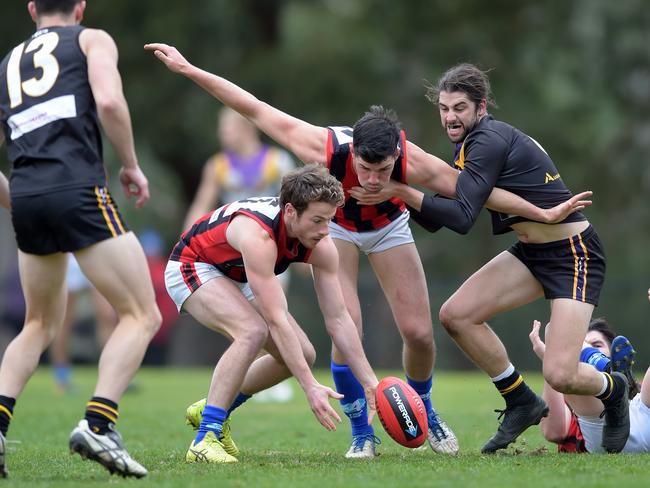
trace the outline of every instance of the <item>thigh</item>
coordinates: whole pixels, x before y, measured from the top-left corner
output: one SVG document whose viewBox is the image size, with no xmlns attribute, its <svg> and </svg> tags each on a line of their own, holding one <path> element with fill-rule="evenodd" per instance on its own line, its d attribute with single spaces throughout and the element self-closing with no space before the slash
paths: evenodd
<svg viewBox="0 0 650 488">
<path fill-rule="evenodd" d="M 347 241 L 336 239 L 332 239 L 337 249 L 339 258 L 338 275 L 346 307 L 359 330 L 362 330 L 362 322 L 360 305 L 358 295 L 359 250 L 357 246 Z"/>
<path fill-rule="evenodd" d="M 133 232 L 129 232 L 120 236 L 102 241 L 74 253 L 77 260 L 84 274 L 100 293 L 104 296 L 119 315 L 134 313 L 148 313 L 155 305 L 155 296 L 145 255 L 139 242 Z"/>
<path fill-rule="evenodd" d="M 545 340 L 546 348 L 544 358 L 544 371 L 549 368 L 570 371 L 577 368 L 582 347 L 594 307 L 592 304 L 571 299 L 557 299 L 552 301 L 550 324 L 546 327 Z"/>
<path fill-rule="evenodd" d="M 453 309 L 455 316 L 465 317 L 473 323 L 481 323 L 502 312 L 510 310 L 530 302 L 543 296 L 542 287 L 525 265 L 518 259 L 505 250 L 487 263 L 464 282 L 461 286 L 448 300 L 444 306 Z"/>
<path fill-rule="evenodd" d="M 59 327 L 63 321 L 66 306 L 67 294 L 67 287 L 65 281 L 66 270 L 68 259 L 67 254 L 56 253 L 45 256 L 29 254 L 19 251 L 18 255 L 21 283 L 25 298 L 26 308 L 26 322 L 33 320 L 41 321 L 46 327 Z"/>
<path fill-rule="evenodd" d="M 407 319 L 417 317 L 417 323 L 421 323 L 423 327 L 431 329 L 431 320 L 428 293 L 423 267 L 415 243 L 401 245 L 381 252 L 369 254 L 368 257 L 387 299 L 399 328 L 407 322 L 412 323 Z"/>
<path fill-rule="evenodd" d="M 224 335 L 230 339 L 233 339 L 262 327 L 267 327 L 264 319 L 244 295 L 238 286 L 225 276 L 221 276 L 210 280 L 204 283 L 193 292 L 183 305 L 183 309 L 205 326 Z"/>
</svg>

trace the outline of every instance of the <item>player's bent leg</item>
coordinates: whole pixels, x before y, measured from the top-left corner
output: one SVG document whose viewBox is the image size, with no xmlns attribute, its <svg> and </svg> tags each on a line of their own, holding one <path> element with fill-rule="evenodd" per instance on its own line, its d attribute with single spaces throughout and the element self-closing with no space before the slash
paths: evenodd
<svg viewBox="0 0 650 488">
<path fill-rule="evenodd" d="M 428 444 L 435 453 L 457 455 L 459 448 L 458 441 L 454 433 L 440 417 L 433 407 L 430 400 L 432 381 L 432 372 L 435 359 L 435 346 L 433 338 L 429 301 L 424 273 L 415 245 L 411 243 L 394 247 L 384 251 L 370 254 L 369 258 L 388 301 L 404 343 L 403 361 L 408 382 L 421 397 L 426 407 L 428 420 Z"/>
<path fill-rule="evenodd" d="M 99 292 L 107 299 L 118 315 L 118 324 L 105 345 L 99 360 L 99 372 L 95 395 L 118 402 L 141 364 L 149 342 L 160 326 L 161 316 L 155 301 L 155 296 L 145 255 L 139 242 L 131 231 L 120 236 L 102 241 L 74 253 L 77 260 L 84 273 Z"/>
<path fill-rule="evenodd" d="M 504 398 L 506 405 L 505 409 L 499 411 L 501 422 L 496 433 L 482 448 L 482 453 L 493 453 L 506 447 L 530 426 L 538 424 L 544 416 L 548 415 L 548 408 L 544 400 L 533 392 L 510 362 L 505 347 L 485 321 L 497 314 L 523 305 L 543 296 L 542 287 L 524 264 L 508 252 L 502 252 L 471 276 L 445 303 L 440 311 L 440 320 L 451 337 L 472 360 L 491 377 L 494 384 Z"/>
</svg>

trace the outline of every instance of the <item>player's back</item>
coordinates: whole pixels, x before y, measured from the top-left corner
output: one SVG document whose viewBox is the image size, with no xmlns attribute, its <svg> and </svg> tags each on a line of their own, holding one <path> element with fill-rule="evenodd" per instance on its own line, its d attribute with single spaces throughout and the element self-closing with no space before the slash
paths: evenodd
<svg viewBox="0 0 650 488">
<path fill-rule="evenodd" d="M 37 194 L 53 190 L 105 184 L 105 175 L 102 163 L 102 148 L 96 108 L 88 78 L 86 58 L 79 45 L 79 35 L 85 29 L 81 26 L 63 26 L 41 29 L 11 51 L 0 64 L 0 103 L 1 121 L 6 137 L 8 157 L 12 163 L 11 188 L 13 196 Z"/>
</svg>

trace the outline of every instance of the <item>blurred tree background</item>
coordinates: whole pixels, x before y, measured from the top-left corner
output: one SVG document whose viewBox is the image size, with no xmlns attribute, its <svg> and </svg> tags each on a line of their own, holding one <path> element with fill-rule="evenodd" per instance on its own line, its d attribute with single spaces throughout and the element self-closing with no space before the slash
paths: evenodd
<svg viewBox="0 0 650 488">
<path fill-rule="evenodd" d="M 565 2 L 530 0 L 395 1 L 379 0 L 195 0 L 191 2 L 162 2 L 154 0 L 89 0 L 84 24 L 109 30 L 120 49 L 120 68 L 135 127 L 139 157 L 154 190 L 147 210 L 135 212 L 131 203 L 117 198 L 133 230 L 155 225 L 171 246 L 181 232 L 181 221 L 198 182 L 203 162 L 216 150 L 215 127 L 218 103 L 188 80 L 167 71 L 142 45 L 159 40 L 176 46 L 192 63 L 234 81 L 280 109 L 318 125 L 350 125 L 373 103 L 396 109 L 411 141 L 448 161 L 454 151 L 441 129 L 437 109 L 424 99 L 423 80 L 435 81 L 449 66 L 465 60 L 489 70 L 498 108 L 491 113 L 528 133 L 542 144 L 557 164 L 564 180 L 573 191 L 594 190 L 594 204 L 586 213 L 601 235 L 608 254 L 608 275 L 596 316 L 605 316 L 638 347 L 642 368 L 650 362 L 650 335 L 645 334 L 650 307 L 645 295 L 650 283 L 650 168 L 647 157 L 650 147 L 650 12 L 646 0 L 580 0 Z M 434 320 L 441 304 L 473 271 L 513 242 L 513 235 L 491 237 L 488 216 L 483 216 L 467 237 L 444 230 L 430 235 L 412 224 L 427 275 Z M 369 357 L 375 366 L 394 367 L 400 364 L 399 336 L 370 267 L 364 261 L 359 281 Z M 533 318 L 548 319 L 548 305 L 541 301 L 491 320 L 519 368 L 539 368 L 526 338 Z M 328 341 L 307 278 L 296 278 L 290 290 L 290 307 L 316 344 L 319 365 L 327 364 Z M 1 1 L 0 16 L 3 27 L 0 49 L 4 54 L 34 31 L 24 1 Z M 441 368 L 472 367 L 436 322 L 434 326 Z M 105 154 L 111 173 L 120 168 L 108 147 Z M 0 169 L 8 173 L 6 154 L 1 150 Z M 122 197 L 114 181 L 113 195 Z"/>
</svg>

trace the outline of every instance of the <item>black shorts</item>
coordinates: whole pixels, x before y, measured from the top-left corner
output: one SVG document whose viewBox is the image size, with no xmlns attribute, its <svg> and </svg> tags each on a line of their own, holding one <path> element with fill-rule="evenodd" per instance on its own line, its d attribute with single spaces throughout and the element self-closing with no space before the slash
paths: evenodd
<svg viewBox="0 0 650 488">
<path fill-rule="evenodd" d="M 73 252 L 106 239 L 124 234 L 128 229 L 106 187 L 95 187 L 74 188 L 37 195 L 12 197 L 12 220 L 18 246 L 21 251 L 31 254 L 44 255 L 60 252 Z"/>
<path fill-rule="evenodd" d="M 599 297 L 604 281 L 606 262 L 604 250 L 600 240 L 594 228 L 590 225 L 585 231 L 568 239 L 540 244 L 529 244 L 518 242 L 511 247 L 508 251 L 526 265 L 533 275 L 542 285 L 546 299 L 566 298 L 597 305 Z"/>
</svg>

